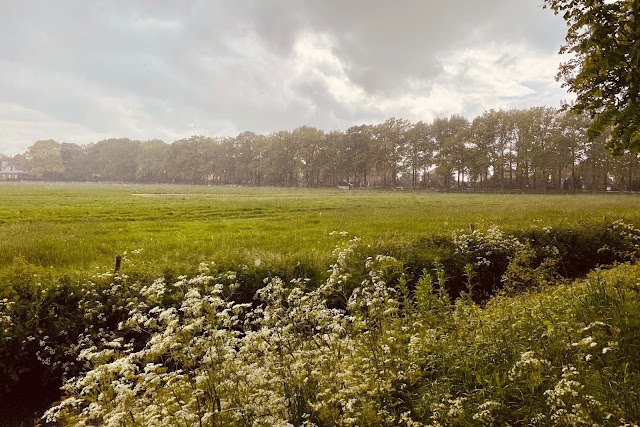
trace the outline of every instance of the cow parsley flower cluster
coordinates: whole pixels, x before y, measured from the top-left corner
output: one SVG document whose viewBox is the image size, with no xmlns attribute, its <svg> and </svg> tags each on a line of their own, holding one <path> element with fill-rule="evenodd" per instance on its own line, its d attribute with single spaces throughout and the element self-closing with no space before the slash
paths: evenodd
<svg viewBox="0 0 640 427">
<path fill-rule="evenodd" d="M 499 295 L 480 305 L 467 295 L 454 300 L 450 294 L 444 265 L 436 260 L 432 267 L 416 273 L 390 255 L 369 256 L 359 252 L 359 239 L 343 235 L 325 281 L 313 286 L 303 277 L 286 280 L 279 277 L 266 277 L 250 302 L 242 298 L 244 266 L 229 272 L 212 263 L 200 263 L 196 275 L 141 280 L 122 274 L 86 282 L 78 291 L 84 330 L 67 349 L 53 345 L 65 335 L 63 329 L 23 335 L 25 343 L 38 347 L 41 363 L 74 363 L 65 367 L 64 397 L 44 414 L 43 422 L 61 425 L 148 426 L 394 425 L 411 426 L 524 424 L 531 425 L 598 425 L 634 414 L 606 396 L 610 388 L 628 381 L 630 349 L 636 349 L 623 330 L 638 321 L 629 317 L 636 309 L 638 267 L 624 265 L 623 275 L 600 281 L 598 275 L 573 288 L 562 283 L 536 294 Z M 493 227 L 486 234 L 475 231 L 457 241 L 461 255 L 524 253 L 528 248 Z M 629 400 L 634 391 L 615 390 Z M 6 314 L 9 301 L 0 305 Z"/>
<path fill-rule="evenodd" d="M 512 255 L 524 245 L 517 238 L 508 235 L 499 229 L 496 225 L 492 225 L 484 232 L 478 229 L 476 229 L 470 233 L 453 232 L 452 238 L 456 253 L 471 257 L 474 264 L 478 267 L 490 267 L 495 260 L 503 261 Z"/>
<path fill-rule="evenodd" d="M 562 376 L 553 388 L 544 392 L 551 412 L 550 418 L 555 425 L 591 425 L 595 422 L 591 418 L 589 408 L 596 406 L 600 406 L 600 403 L 592 397 L 582 393 L 584 385 L 575 379 L 579 373 L 575 367 L 569 365 L 562 368 Z"/>
<path fill-rule="evenodd" d="M 508 374 L 509 380 L 523 382 L 529 389 L 534 389 L 542 384 L 551 366 L 551 362 L 547 360 L 536 358 L 534 351 L 528 351 L 521 354 L 520 359 L 511 369 Z"/>
<path fill-rule="evenodd" d="M 640 257 L 640 230 L 632 224 L 626 222 L 622 219 L 618 219 L 611 224 L 608 229 L 611 241 L 603 246 L 599 251 L 612 253 L 615 258 L 619 260 L 630 261 L 637 261 Z"/>
<path fill-rule="evenodd" d="M 89 368 L 85 373 L 68 381 L 64 387 L 69 397 L 46 412 L 44 421 L 84 425 L 99 423 L 108 426 L 127 424 L 154 425 L 275 425 L 312 423 L 352 425 L 363 419 L 381 416 L 393 422 L 412 423 L 407 412 L 385 413 L 386 408 L 402 404 L 393 390 L 409 386 L 417 377 L 419 360 L 409 356 L 407 351 L 412 331 L 403 330 L 400 306 L 395 289 L 384 281 L 387 270 L 398 264 L 393 258 L 384 256 L 366 260 L 371 274 L 349 298 L 346 309 L 331 308 L 326 298 L 340 291 L 344 279 L 343 261 L 353 249 L 354 240 L 339 251 L 329 279 L 315 291 L 305 292 L 300 279 L 287 283 L 277 277 L 268 279 L 255 296 L 261 305 L 235 303 L 228 295 L 229 287 L 220 282 L 236 277 L 231 273 L 208 275 L 206 270 L 194 278 L 181 277 L 169 284 L 160 279 L 140 288 L 128 304 L 128 317 L 119 324 L 118 330 L 86 343 L 79 356 Z M 148 337 L 143 345 L 127 345 L 125 338 L 138 334 Z M 181 295 L 174 306 L 163 306 L 160 302 L 169 295 Z"/>
</svg>

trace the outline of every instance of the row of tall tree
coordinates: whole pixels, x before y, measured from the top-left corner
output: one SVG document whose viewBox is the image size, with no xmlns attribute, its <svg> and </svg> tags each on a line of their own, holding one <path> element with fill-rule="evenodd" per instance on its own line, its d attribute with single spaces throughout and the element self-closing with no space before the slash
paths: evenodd
<svg viewBox="0 0 640 427">
<path fill-rule="evenodd" d="M 590 122 L 587 117 L 543 107 L 536 107 L 524 110 L 488 111 L 471 121 L 458 115 L 426 122 L 412 123 L 404 119 L 391 118 L 380 124 L 354 126 L 344 131 L 325 132 L 313 127 L 303 126 L 291 131 L 281 131 L 266 135 L 245 131 L 234 137 L 215 137 L 195 136 L 168 144 L 159 140 L 138 141 L 125 138 L 109 139 L 85 145 L 48 140 L 35 142 L 24 154 L 31 176 L 41 180 L 106 181 L 156 183 L 219 184 L 257 186 L 299 186 L 314 187 L 348 185 L 358 187 L 458 188 L 579 189 L 601 190 L 612 187 L 622 189 L 640 189 L 636 180 L 637 158 L 630 153 L 614 159 L 604 151 L 608 136 L 605 132 L 593 141 L 587 141 L 586 132 Z"/>
</svg>

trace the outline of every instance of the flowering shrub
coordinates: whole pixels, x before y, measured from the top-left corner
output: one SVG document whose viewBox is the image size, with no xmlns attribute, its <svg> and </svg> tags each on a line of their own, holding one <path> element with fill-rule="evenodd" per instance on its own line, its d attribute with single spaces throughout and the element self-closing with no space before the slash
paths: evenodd
<svg viewBox="0 0 640 427">
<path fill-rule="evenodd" d="M 467 234 L 456 232 L 453 233 L 452 239 L 455 246 L 456 253 L 462 254 L 471 259 L 475 266 L 488 268 L 497 263 L 504 264 L 508 262 L 508 258 L 514 254 L 516 250 L 522 247 L 522 243 L 517 238 L 508 235 L 501 231 L 497 226 L 493 225 L 488 228 L 485 233 L 478 229 Z"/>
<path fill-rule="evenodd" d="M 623 261 L 637 261 L 640 257 L 640 230 L 633 225 L 625 222 L 620 218 L 611 224 L 607 230 L 611 241 L 602 247 L 598 252 L 611 253 L 614 258 Z"/>
<path fill-rule="evenodd" d="M 485 233 L 478 228 L 469 233 L 454 232 L 452 238 L 456 254 L 473 267 L 475 281 L 481 285 L 476 288 L 476 293 L 490 295 L 505 285 L 509 288 L 531 288 L 537 285 L 550 282 L 555 278 L 559 252 L 557 248 L 551 244 L 534 247 L 530 241 L 522 241 L 516 237 L 507 234 L 494 225 L 488 228 Z M 550 233 L 551 229 L 546 227 L 545 232 Z"/>
<path fill-rule="evenodd" d="M 597 272 L 587 281 L 517 297 L 496 296 L 483 307 L 464 297 L 452 303 L 446 290 L 446 276 L 440 263 L 425 271 L 412 290 L 398 260 L 388 256 L 369 257 L 364 263 L 369 274 L 349 296 L 345 308 L 332 308 L 328 301 L 337 294 L 343 295 L 344 265 L 354 242 L 347 242 L 339 250 L 328 279 L 319 287 L 305 292 L 304 278 L 287 283 L 276 277 L 265 280 L 265 286 L 256 293 L 257 304 L 234 303 L 233 292 L 239 285 L 233 272 L 215 272 L 204 266 L 200 274 L 168 283 L 160 279 L 145 285 L 128 282 L 127 314 L 114 329 L 86 337 L 78 354 L 87 370 L 65 383 L 65 398 L 46 412 L 43 421 L 68 425 L 409 425 L 493 425 L 497 424 L 570 425 L 618 423 L 640 419 L 640 408 L 636 402 L 640 376 L 635 350 L 640 343 L 639 267 L 623 266 L 609 272 Z"/>
</svg>

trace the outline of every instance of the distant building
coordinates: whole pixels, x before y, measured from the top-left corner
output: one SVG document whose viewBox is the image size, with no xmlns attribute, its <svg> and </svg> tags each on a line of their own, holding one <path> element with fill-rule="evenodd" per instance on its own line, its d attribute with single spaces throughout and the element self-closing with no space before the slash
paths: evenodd
<svg viewBox="0 0 640 427">
<path fill-rule="evenodd" d="M 436 188 L 444 186 L 445 182 L 445 178 L 441 175 L 438 174 L 438 167 L 433 167 L 435 168 L 430 169 L 426 172 L 423 171 L 422 176 L 422 180 L 420 184 L 423 188 Z"/>
<path fill-rule="evenodd" d="M 9 180 L 20 180 L 24 179 L 28 176 L 28 172 L 21 166 L 19 162 L 14 159 L 8 159 L 0 161 L 0 180 L 6 181 Z"/>
</svg>

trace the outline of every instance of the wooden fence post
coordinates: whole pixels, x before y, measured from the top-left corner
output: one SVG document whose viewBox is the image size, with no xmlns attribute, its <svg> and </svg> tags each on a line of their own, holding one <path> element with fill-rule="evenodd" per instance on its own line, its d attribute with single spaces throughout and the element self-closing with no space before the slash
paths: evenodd
<svg viewBox="0 0 640 427">
<path fill-rule="evenodd" d="M 121 266 L 122 256 L 120 255 L 116 255 L 115 259 L 114 274 L 118 273 L 118 270 L 119 272 Z"/>
</svg>

